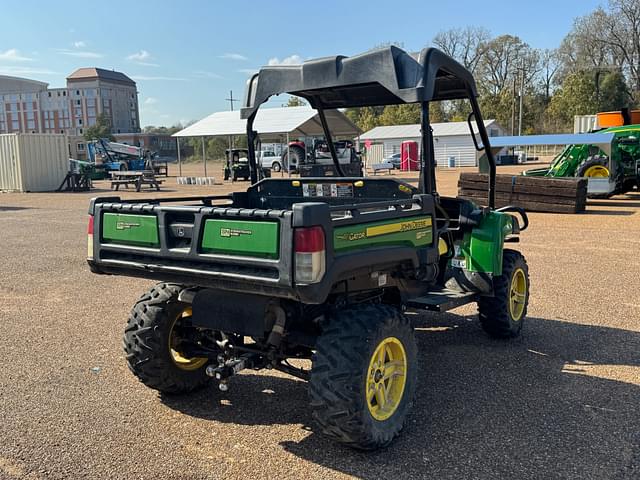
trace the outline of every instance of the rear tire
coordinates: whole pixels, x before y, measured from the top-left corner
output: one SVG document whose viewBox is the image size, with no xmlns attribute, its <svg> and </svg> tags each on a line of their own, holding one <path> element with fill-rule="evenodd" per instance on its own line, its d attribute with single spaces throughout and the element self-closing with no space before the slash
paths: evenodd
<svg viewBox="0 0 640 480">
<path fill-rule="evenodd" d="M 488 335 L 494 338 L 514 338 L 520 335 L 527 311 L 530 285 L 527 264 L 523 255 L 517 251 L 505 249 L 503 253 L 503 264 L 502 275 L 494 278 L 494 297 L 481 297 L 478 303 L 479 315 L 481 326 Z"/>
<path fill-rule="evenodd" d="M 142 295 L 133 307 L 124 333 L 123 344 L 129 368 L 140 381 L 149 387 L 165 393 L 187 393 L 208 384 L 209 378 L 205 372 L 208 362 L 207 358 L 184 358 L 172 348 L 176 341 L 174 329 L 187 323 L 190 316 L 190 305 L 179 301 L 178 296 L 183 287 L 177 284 L 159 283 L 148 292 Z"/>
<path fill-rule="evenodd" d="M 282 161 L 285 171 L 293 171 L 299 168 L 301 164 L 305 163 L 306 154 L 304 149 L 298 145 L 292 145 L 288 147 L 288 151 L 285 149 L 282 155 Z"/>
<path fill-rule="evenodd" d="M 336 313 L 318 339 L 309 384 L 312 413 L 322 432 L 333 439 L 354 448 L 365 450 L 372 450 L 389 445 L 402 429 L 405 418 L 411 406 L 417 380 L 417 349 L 413 332 L 408 320 L 398 309 L 385 305 L 369 305 L 345 309 Z"/>
<path fill-rule="evenodd" d="M 271 170 L 275 172 L 280 172 L 282 168 L 280 163 L 276 161 L 272 163 Z"/>
</svg>

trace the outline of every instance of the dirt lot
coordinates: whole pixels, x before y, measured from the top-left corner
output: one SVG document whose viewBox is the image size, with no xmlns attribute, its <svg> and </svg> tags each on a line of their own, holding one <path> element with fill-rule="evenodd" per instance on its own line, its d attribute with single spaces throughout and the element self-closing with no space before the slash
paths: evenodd
<svg viewBox="0 0 640 480">
<path fill-rule="evenodd" d="M 313 431 L 305 383 L 274 372 L 248 373 L 232 379 L 230 392 L 222 393 L 213 386 L 190 397 L 163 397 L 141 385 L 127 370 L 120 341 L 129 308 L 151 282 L 128 278 L 91 275 L 85 263 L 87 199 L 107 192 L 104 182 L 92 194 L 0 194 L 0 349 L 3 358 L 0 379 L 0 478 L 183 479 L 236 478 L 468 478 L 487 479 L 506 478 L 639 479 L 640 470 L 640 194 L 636 193 L 606 201 L 590 201 L 586 215 L 531 214 L 531 226 L 518 245 L 529 261 L 532 289 L 528 323 L 521 339 L 506 343 L 488 339 L 480 330 L 472 308 L 463 308 L 446 315 L 415 315 L 422 365 L 416 401 L 402 436 L 387 450 L 366 454 L 336 446 Z M 230 185 L 208 187 L 180 186 L 169 178 L 161 194 L 229 192 Z M 459 169 L 438 173 L 442 194 L 454 194 Z M 124 192 L 123 197 L 151 196 L 155 193 Z M 201 174 L 201 167 L 190 165 L 184 173 Z M 515 172 L 515 167 L 500 167 L 500 173 Z"/>
</svg>

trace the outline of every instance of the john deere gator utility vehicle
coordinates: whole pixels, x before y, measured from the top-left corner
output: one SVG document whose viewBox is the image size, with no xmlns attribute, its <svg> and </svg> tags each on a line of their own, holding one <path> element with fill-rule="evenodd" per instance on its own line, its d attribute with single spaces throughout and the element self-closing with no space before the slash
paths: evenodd
<svg viewBox="0 0 640 480">
<path fill-rule="evenodd" d="M 89 211 L 89 265 L 95 273 L 133 276 L 162 281 L 135 302 L 125 329 L 124 346 L 130 370 L 146 385 L 165 393 L 185 393 L 205 385 L 213 377 L 225 391 L 230 378 L 242 370 L 272 368 L 309 381 L 310 406 L 320 431 L 338 441 L 363 450 L 387 446 L 400 431 L 411 406 L 419 365 L 414 333 L 404 309 L 443 311 L 468 303 L 477 303 L 480 325 L 493 337 L 506 338 L 519 336 L 527 310 L 529 286 L 527 263 L 519 252 L 503 248 L 505 242 L 514 242 L 528 223 L 525 212 L 515 207 L 494 209 L 495 164 L 489 148 L 490 178 L 487 209 L 466 200 L 439 196 L 436 187 L 433 139 L 429 119 L 430 102 L 467 98 L 470 106 L 469 125 L 476 121 L 480 139 L 473 138 L 479 150 L 490 146 L 476 98 L 476 87 L 470 72 L 435 48 L 411 55 L 393 46 L 351 57 L 338 56 L 308 61 L 299 66 L 266 66 L 249 80 L 241 114 L 246 119 L 251 186 L 232 195 L 124 201 L 117 197 L 93 198 Z M 260 106 L 272 96 L 285 92 L 304 98 L 318 111 L 336 170 L 342 174 L 325 116 L 325 109 L 413 103 L 421 105 L 422 139 L 422 174 L 418 187 L 392 179 L 358 177 L 263 179 L 257 182 L 256 147 L 259 140 L 253 124 Z"/>
</svg>

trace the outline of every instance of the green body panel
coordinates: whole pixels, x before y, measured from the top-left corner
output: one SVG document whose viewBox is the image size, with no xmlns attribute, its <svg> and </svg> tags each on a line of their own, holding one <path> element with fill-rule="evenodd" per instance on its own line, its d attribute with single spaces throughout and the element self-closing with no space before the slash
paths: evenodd
<svg viewBox="0 0 640 480">
<path fill-rule="evenodd" d="M 640 125 L 627 125 L 604 129 L 596 133 L 614 133 L 615 137 L 611 146 L 611 159 L 617 166 L 620 181 L 630 178 L 635 179 L 636 173 L 635 161 L 640 160 Z M 530 176 L 563 177 L 575 177 L 581 164 L 595 152 L 591 145 L 567 145 L 553 160 L 549 168 L 527 170 L 523 175 Z M 596 155 L 610 156 L 599 148 Z"/>
<path fill-rule="evenodd" d="M 279 250 L 279 222 L 251 221 L 242 221 L 219 219 L 207 219 L 205 223 L 201 246 L 202 252 L 228 254 L 272 258 L 278 258 Z"/>
<path fill-rule="evenodd" d="M 399 245 L 405 245 L 413 247 L 422 247 L 432 243 L 432 219 L 428 216 L 416 216 L 406 218 L 352 225 L 335 228 L 333 237 L 334 249 L 337 253 L 356 249 L 360 249 L 378 246 Z"/>
<path fill-rule="evenodd" d="M 127 214 L 105 213 L 102 219 L 102 240 L 107 243 L 115 243 L 138 246 L 157 247 L 159 243 L 157 217 L 153 215 L 141 215 Z"/>
<path fill-rule="evenodd" d="M 502 262 L 504 242 L 505 237 L 512 232 L 512 225 L 513 217 L 504 213 L 492 211 L 486 214 L 483 218 L 479 226 L 474 228 L 471 232 L 467 232 L 460 247 L 461 255 L 465 257 L 467 271 L 476 272 L 490 273 L 496 276 L 502 275 Z"/>
</svg>

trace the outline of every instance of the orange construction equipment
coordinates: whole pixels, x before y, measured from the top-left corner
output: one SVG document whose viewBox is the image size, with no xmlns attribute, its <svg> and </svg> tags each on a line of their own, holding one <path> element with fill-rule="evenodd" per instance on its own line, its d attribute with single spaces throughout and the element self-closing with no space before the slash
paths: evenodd
<svg viewBox="0 0 640 480">
<path fill-rule="evenodd" d="M 621 111 L 601 112 L 597 113 L 597 120 L 599 128 L 607 128 L 621 126 L 631 124 L 640 124 L 640 110 L 628 110 L 626 111 Z M 625 113 L 628 113 L 628 120 L 625 122 Z"/>
</svg>

